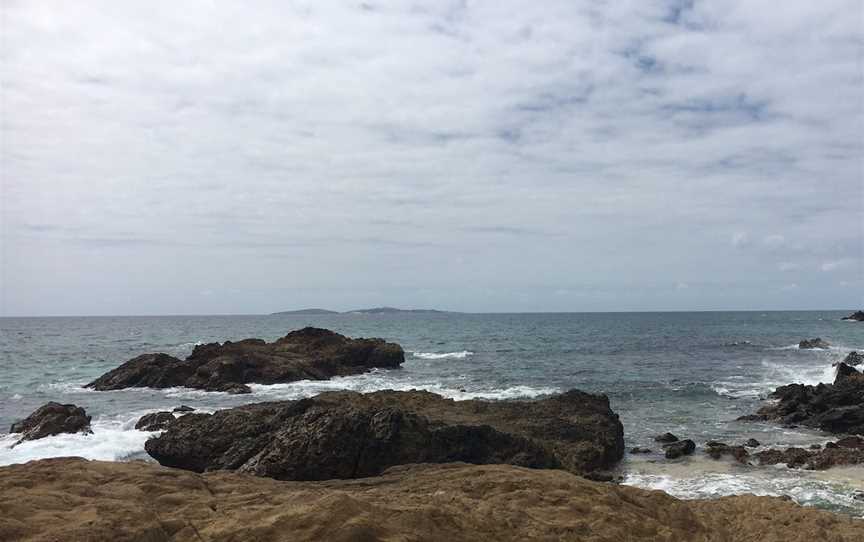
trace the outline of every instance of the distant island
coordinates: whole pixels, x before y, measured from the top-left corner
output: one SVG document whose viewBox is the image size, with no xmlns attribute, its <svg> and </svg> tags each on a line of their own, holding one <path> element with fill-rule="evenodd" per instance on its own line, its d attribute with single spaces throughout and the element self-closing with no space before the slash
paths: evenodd
<svg viewBox="0 0 864 542">
<path fill-rule="evenodd" d="M 324 309 L 314 308 L 275 312 L 270 315 L 327 315 L 350 314 L 368 314 L 372 315 L 409 313 L 414 314 L 446 314 L 452 312 L 433 309 L 402 309 L 391 307 L 374 307 L 341 312 Z"/>
</svg>

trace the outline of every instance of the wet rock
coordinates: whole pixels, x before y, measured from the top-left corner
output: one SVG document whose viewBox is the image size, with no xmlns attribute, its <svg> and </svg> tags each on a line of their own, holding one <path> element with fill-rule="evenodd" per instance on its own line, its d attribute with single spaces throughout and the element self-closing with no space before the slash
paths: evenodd
<svg viewBox="0 0 864 542">
<path fill-rule="evenodd" d="M 694 442 L 689 439 L 685 439 L 663 445 L 665 452 L 665 457 L 668 459 L 675 459 L 683 456 L 692 454 L 695 450 L 696 447 Z"/>
<path fill-rule="evenodd" d="M 832 365 L 837 366 L 842 363 L 847 365 L 851 367 L 855 367 L 864 364 L 864 355 L 856 351 L 852 351 L 844 357 L 843 361 Z"/>
<path fill-rule="evenodd" d="M 183 361 L 163 353 L 140 355 L 86 385 L 100 391 L 139 387 L 163 388 L 172 387 L 184 387 L 235 394 L 250 393 L 249 383 L 273 384 L 309 379 L 316 380 L 362 373 L 375 368 L 398 368 L 404 361 L 404 352 L 399 345 L 379 339 L 352 339 L 325 329 L 307 327 L 289 334 L 271 343 L 258 339 L 247 339 L 236 342 L 215 343 L 196 346 L 191 355 Z"/>
<path fill-rule="evenodd" d="M 818 444 L 813 444 L 808 447 L 812 450 L 818 450 L 822 449 L 822 445 L 817 443 Z"/>
<path fill-rule="evenodd" d="M 754 438 L 750 438 L 745 442 L 744 446 L 747 447 L 751 447 L 751 448 L 760 446 L 761 443 L 756 439 Z"/>
<path fill-rule="evenodd" d="M 814 338 L 812 339 L 806 339 L 799 342 L 799 349 L 826 349 L 830 347 L 830 344 L 826 341 L 820 338 Z"/>
<path fill-rule="evenodd" d="M 150 413 L 143 416 L 139 419 L 135 426 L 135 430 L 148 431 L 158 431 L 166 429 L 175 419 L 174 415 L 170 412 L 164 411 L 162 412 Z"/>
<path fill-rule="evenodd" d="M 479 464 L 506 463 L 535 468 L 559 468 L 582 474 L 610 468 L 624 455 L 623 427 L 604 396 L 572 391 L 536 401 L 454 401 L 425 391 L 406 392 L 386 391 L 364 394 L 352 392 L 330 392 L 302 400 L 252 404 L 207 414 L 191 413 L 177 419 L 163 434 L 146 442 L 146 451 L 163 465 L 196 471 L 233 470 L 284 480 L 317 480 L 378 475 L 391 466 L 413 463 L 436 463 L 458 461 Z"/>
<path fill-rule="evenodd" d="M 177 407 L 172 410 L 172 412 L 177 413 L 182 413 L 193 412 L 197 409 L 184 405 L 180 405 L 182 406 Z"/>
<path fill-rule="evenodd" d="M 25 419 L 11 425 L 10 433 L 18 433 L 22 434 L 16 445 L 24 441 L 34 440 L 63 433 L 92 433 L 90 426 L 91 416 L 87 415 L 84 408 L 71 404 L 62 404 L 55 402 L 49 402 L 37 409 Z"/>
<path fill-rule="evenodd" d="M 746 463 L 749 456 L 749 453 L 744 446 L 730 446 L 724 443 L 716 441 L 709 441 L 706 445 L 706 452 L 712 459 L 719 460 L 725 455 L 729 455 L 739 462 Z"/>
<path fill-rule="evenodd" d="M 630 453 L 633 454 L 645 454 L 652 453 L 652 450 L 651 450 L 647 448 L 638 447 L 634 447 L 630 449 Z"/>
<path fill-rule="evenodd" d="M 842 466 L 864 464 L 864 439 L 857 437 L 848 437 L 834 442 L 830 442 L 825 445 L 824 449 L 816 448 L 805 449 L 793 447 L 784 450 L 776 449 L 770 449 L 754 454 L 760 465 L 771 465 L 782 463 L 791 468 L 802 468 L 810 470 L 823 470 L 836 466 Z"/>
<path fill-rule="evenodd" d="M 667 443 L 676 442 L 680 439 L 672 433 L 667 432 L 660 435 L 655 436 L 654 439 L 656 442 Z"/>
<path fill-rule="evenodd" d="M 855 312 L 846 317 L 842 318 L 842 320 L 860 321 L 864 321 L 864 311 L 856 311 Z"/>
<path fill-rule="evenodd" d="M 836 384 L 843 380 L 847 378 L 856 376 L 860 377 L 862 374 L 854 368 L 842 362 L 840 362 L 836 367 L 836 373 L 834 383 Z"/>
<path fill-rule="evenodd" d="M 761 421 L 766 421 L 768 416 L 757 414 L 751 414 L 749 415 L 744 415 L 737 418 L 736 417 L 736 421 L 756 422 Z"/>
</svg>

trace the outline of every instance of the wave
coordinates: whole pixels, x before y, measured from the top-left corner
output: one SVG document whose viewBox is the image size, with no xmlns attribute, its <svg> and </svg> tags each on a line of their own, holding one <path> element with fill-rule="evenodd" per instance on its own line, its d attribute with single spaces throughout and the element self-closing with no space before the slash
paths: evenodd
<svg viewBox="0 0 864 542">
<path fill-rule="evenodd" d="M 463 351 L 443 353 L 412 352 L 413 356 L 417 358 L 430 360 L 445 359 L 464 359 L 474 354 L 474 352 L 463 350 Z"/>
</svg>

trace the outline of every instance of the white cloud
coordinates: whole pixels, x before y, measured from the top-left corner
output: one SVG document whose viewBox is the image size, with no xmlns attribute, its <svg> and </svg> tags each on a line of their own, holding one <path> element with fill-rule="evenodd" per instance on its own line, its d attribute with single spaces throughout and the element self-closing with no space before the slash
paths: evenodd
<svg viewBox="0 0 864 542">
<path fill-rule="evenodd" d="M 800 269 L 800 264 L 793 262 L 780 262 L 777 266 L 781 272 L 785 272 L 792 271 Z"/>
</svg>

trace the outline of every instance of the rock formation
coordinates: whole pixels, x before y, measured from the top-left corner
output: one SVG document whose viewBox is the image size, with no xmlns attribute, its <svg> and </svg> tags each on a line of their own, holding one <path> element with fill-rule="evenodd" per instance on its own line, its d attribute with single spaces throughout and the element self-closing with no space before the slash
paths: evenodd
<svg viewBox="0 0 864 542">
<path fill-rule="evenodd" d="M 63 433 L 76 433 L 80 432 L 87 433 L 91 432 L 90 426 L 91 416 L 87 415 L 84 409 L 73 404 L 62 404 L 54 402 L 50 402 L 40 407 L 23 420 L 13 424 L 9 432 L 22 434 L 16 445 L 23 441 L 34 440 Z"/>
<path fill-rule="evenodd" d="M 812 339 L 806 339 L 799 342 L 799 349 L 826 349 L 830 347 L 830 343 L 822 339 L 817 337 Z"/>
<path fill-rule="evenodd" d="M 719 542 L 746 541 L 775 542 L 850 542 L 864 540 L 864 521 L 801 506 L 782 498 L 747 495 L 706 500 L 679 500 L 661 492 L 594 482 L 559 470 L 534 471 L 507 465 L 415 465 L 393 468 L 382 476 L 368 479 L 315 482 L 283 482 L 226 472 L 199 474 L 139 462 L 113 463 L 67 458 L 46 460 L 0 468 L 0 540 L 30 541 L 76 541 L 93 540 L 165 542 L 251 540 L 329 541 L 333 542 L 395 540 L 466 542 L 477 541 L 567 540 L 593 542 L 650 541 Z"/>
<path fill-rule="evenodd" d="M 170 412 L 165 411 L 163 412 L 150 413 L 141 417 L 135 425 L 135 429 L 143 431 L 157 431 L 166 429 L 175 419 L 174 415 Z"/>
<path fill-rule="evenodd" d="M 410 463 L 438 463 L 458 461 L 479 464 L 505 463 L 534 468 L 560 468 L 580 474 L 611 468 L 624 455 L 623 428 L 605 396 L 573 391 L 536 401 L 455 401 L 423 391 L 400 392 L 384 391 L 367 394 L 351 392 L 329 392 L 307 399 L 246 405 L 209 414 L 190 413 L 172 423 L 163 434 L 146 442 L 146 451 L 161 464 L 200 472 L 227 469 L 284 480 L 317 480 L 378 475 L 391 466 Z"/>
<path fill-rule="evenodd" d="M 685 439 L 662 445 L 664 449 L 664 454 L 667 459 L 675 459 L 683 456 L 692 454 L 695 450 L 695 442 L 689 439 Z"/>
<path fill-rule="evenodd" d="M 856 321 L 864 321 L 864 311 L 856 311 L 848 316 L 843 318 L 843 320 Z"/>
<path fill-rule="evenodd" d="M 191 355 L 183 361 L 163 353 L 140 355 L 86 385 L 100 391 L 139 387 L 163 388 L 172 387 L 184 387 L 232 393 L 250 393 L 249 383 L 273 384 L 307 379 L 320 380 L 365 372 L 374 368 L 398 368 L 404 361 L 404 351 L 399 345 L 379 339 L 351 339 L 328 330 L 308 327 L 288 334 L 270 344 L 258 339 L 247 339 L 236 342 L 214 343 L 196 346 Z"/>
<path fill-rule="evenodd" d="M 842 363 L 847 365 L 853 367 L 864 364 L 864 355 L 856 351 L 852 351 L 846 355 L 842 361 L 832 365 L 836 366 Z"/>
</svg>

